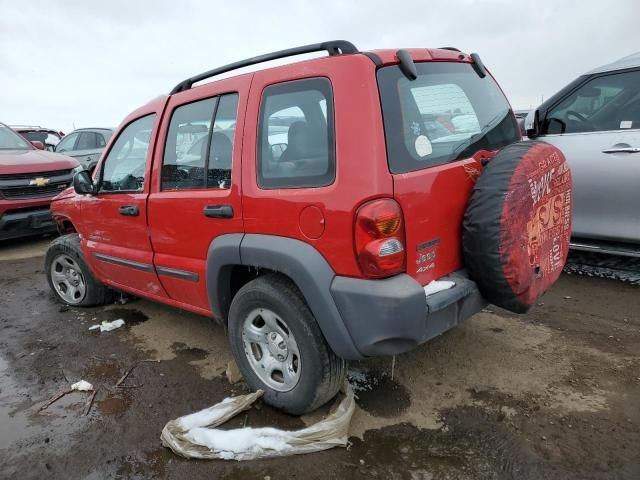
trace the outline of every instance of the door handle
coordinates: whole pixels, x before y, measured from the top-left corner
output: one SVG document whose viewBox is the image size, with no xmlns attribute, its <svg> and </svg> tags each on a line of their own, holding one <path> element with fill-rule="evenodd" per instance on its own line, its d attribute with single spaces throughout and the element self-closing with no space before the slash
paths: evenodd
<svg viewBox="0 0 640 480">
<path fill-rule="evenodd" d="M 638 153 L 640 152 L 640 148 L 634 147 L 613 147 L 615 148 L 611 148 L 603 150 L 602 153 L 608 154 L 617 153 Z"/>
<path fill-rule="evenodd" d="M 233 207 L 230 205 L 208 205 L 203 208 L 203 213 L 206 217 L 213 218 L 232 218 L 234 215 Z"/>
<path fill-rule="evenodd" d="M 138 216 L 139 214 L 139 210 L 137 206 L 127 205 L 123 206 L 119 206 L 119 213 L 124 216 Z"/>
</svg>

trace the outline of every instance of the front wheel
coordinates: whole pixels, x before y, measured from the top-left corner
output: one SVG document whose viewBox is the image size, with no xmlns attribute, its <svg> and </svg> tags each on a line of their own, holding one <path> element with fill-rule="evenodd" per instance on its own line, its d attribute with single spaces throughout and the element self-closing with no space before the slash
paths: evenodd
<svg viewBox="0 0 640 480">
<path fill-rule="evenodd" d="M 50 287 L 57 299 L 63 303 L 74 306 L 92 306 L 105 304 L 111 300 L 113 292 L 97 280 L 83 258 L 78 234 L 69 234 L 57 238 L 49 245 L 45 259 L 45 270 Z"/>
<path fill-rule="evenodd" d="M 244 285 L 235 296 L 232 302 L 229 315 L 229 338 L 233 355 L 246 381 L 252 388 L 264 390 L 264 399 L 268 404 L 292 414 L 303 414 L 318 408 L 336 395 L 343 383 L 346 371 L 346 362 L 335 355 L 324 338 L 317 323 L 300 292 L 290 280 L 278 274 L 267 274 Z"/>
</svg>

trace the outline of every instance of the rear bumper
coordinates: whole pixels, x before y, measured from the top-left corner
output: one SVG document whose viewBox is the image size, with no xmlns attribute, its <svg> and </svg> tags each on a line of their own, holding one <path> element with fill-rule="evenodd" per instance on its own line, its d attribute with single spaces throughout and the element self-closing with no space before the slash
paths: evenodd
<svg viewBox="0 0 640 480">
<path fill-rule="evenodd" d="M 44 233 L 58 230 L 56 224 L 52 217 L 48 206 L 36 209 L 23 211 L 17 210 L 11 211 L 0 216 L 0 240 L 3 240 Z"/>
<path fill-rule="evenodd" d="M 343 321 L 349 332 L 356 348 L 365 356 L 393 355 L 408 351 L 456 326 L 486 306 L 486 302 L 482 297 L 475 283 L 468 278 L 465 271 L 461 270 L 438 280 L 450 280 L 455 282 L 455 287 L 426 296 L 424 289 L 416 280 L 405 274 L 382 280 L 366 280 L 336 276 L 331 285 L 331 292 Z"/>
</svg>

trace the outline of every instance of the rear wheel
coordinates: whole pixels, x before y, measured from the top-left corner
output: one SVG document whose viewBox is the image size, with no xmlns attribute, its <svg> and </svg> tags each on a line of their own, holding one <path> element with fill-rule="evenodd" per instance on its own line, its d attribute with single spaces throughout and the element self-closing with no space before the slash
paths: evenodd
<svg viewBox="0 0 640 480">
<path fill-rule="evenodd" d="M 109 302 L 113 297 L 113 291 L 97 280 L 84 260 L 80 246 L 79 235 L 74 233 L 56 238 L 49 246 L 45 258 L 45 270 L 50 287 L 57 299 L 63 303 L 76 306 L 88 306 L 101 305 Z"/>
<path fill-rule="evenodd" d="M 335 355 L 326 342 L 313 316 L 296 286 L 286 277 L 276 274 L 268 274 L 250 282 L 242 287 L 233 299 L 229 315 L 229 337 L 233 354 L 246 381 L 252 388 L 265 390 L 264 400 L 271 405 L 293 414 L 302 414 L 318 408 L 336 395 L 345 379 L 346 362 Z"/>
</svg>

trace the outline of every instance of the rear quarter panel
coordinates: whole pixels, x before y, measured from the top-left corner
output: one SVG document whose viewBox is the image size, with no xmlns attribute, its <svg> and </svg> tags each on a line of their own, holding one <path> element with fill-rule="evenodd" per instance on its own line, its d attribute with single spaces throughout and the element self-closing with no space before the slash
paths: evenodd
<svg viewBox="0 0 640 480">
<path fill-rule="evenodd" d="M 356 277 L 362 276 L 356 261 L 353 243 L 353 230 L 354 216 L 360 204 L 372 198 L 393 196 L 393 183 L 387 164 L 383 125 L 373 61 L 363 55 L 345 55 L 301 63 L 291 66 L 255 72 L 247 109 L 243 154 L 243 207 L 246 233 L 270 234 L 299 239 L 313 245 L 325 258 L 337 274 Z M 332 86 L 335 112 L 336 144 L 336 179 L 330 186 L 312 188 L 262 189 L 257 186 L 256 157 L 259 108 L 263 90 L 271 84 L 313 77 L 328 77 Z M 307 206 L 316 206 L 324 215 L 324 231 L 319 238 L 309 238 L 300 228 L 300 215 Z"/>
</svg>

